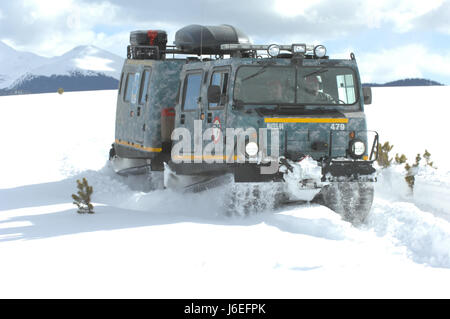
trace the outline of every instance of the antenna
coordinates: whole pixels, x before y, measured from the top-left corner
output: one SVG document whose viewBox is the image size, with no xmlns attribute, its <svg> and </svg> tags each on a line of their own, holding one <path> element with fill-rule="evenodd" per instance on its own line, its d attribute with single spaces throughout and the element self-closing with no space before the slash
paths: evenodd
<svg viewBox="0 0 450 319">
<path fill-rule="evenodd" d="M 204 3 L 205 1 L 203 0 L 202 3 L 201 14 L 201 18 L 202 22 L 200 36 L 201 37 L 200 42 L 200 59 L 202 62 L 202 48 L 203 38 L 204 20 L 204 10 L 205 6 Z"/>
<path fill-rule="evenodd" d="M 204 27 L 202 24 L 201 28 L 200 37 L 201 37 L 200 42 L 200 60 L 202 60 L 202 49 L 203 35 L 203 31 Z"/>
</svg>

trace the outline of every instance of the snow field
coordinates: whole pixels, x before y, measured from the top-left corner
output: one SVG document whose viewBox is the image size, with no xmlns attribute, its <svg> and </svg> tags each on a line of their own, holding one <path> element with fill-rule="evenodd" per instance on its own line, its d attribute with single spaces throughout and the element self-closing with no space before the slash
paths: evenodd
<svg viewBox="0 0 450 319">
<path fill-rule="evenodd" d="M 111 145 L 114 141 L 114 131 L 116 91 L 94 91 L 87 94 L 72 92 L 65 93 L 61 95 L 55 93 L 17 96 L 6 96 L 0 98 L 0 131 L 2 135 L 2 144 L 3 148 L 0 171 L 2 177 L 0 181 L 0 189 L 30 184 L 60 180 L 66 177 L 88 169 L 99 169 L 103 167 Z"/>
<path fill-rule="evenodd" d="M 426 208 L 435 211 L 437 216 L 438 215 L 450 221 L 450 171 L 446 172 L 442 172 L 442 170 L 438 170 L 428 167 L 421 167 L 421 168 L 415 178 L 414 197 L 414 202 L 417 206 Z"/>
<path fill-rule="evenodd" d="M 432 196 L 444 196 L 448 184 L 445 169 L 423 173 L 416 183 L 426 191 L 419 200 L 416 194 L 412 195 L 403 179 L 402 168 L 395 167 L 382 172 L 376 185 L 376 196 L 368 224 L 359 228 L 353 227 L 327 208 L 316 205 L 293 206 L 246 216 L 225 216 L 222 207 L 226 186 L 198 194 L 182 194 L 165 190 L 143 191 L 146 177 L 123 177 L 115 175 L 107 163 L 109 148 L 114 139 L 115 91 L 89 92 L 0 97 L 0 129 L 3 145 L 10 155 L 0 157 L 0 297 L 81 298 L 403 298 L 448 298 L 450 279 L 450 230 L 445 204 L 432 204 L 446 201 L 442 198 L 431 203 Z M 95 215 L 78 215 L 69 195 L 76 192 L 76 180 L 85 176 L 94 189 Z M 374 90 L 374 110 L 380 110 L 375 97 L 386 100 L 382 94 L 395 94 L 392 90 Z M 438 183 L 444 194 L 429 193 L 431 183 Z M 380 131 L 389 131 L 388 121 L 376 123 Z M 445 160 L 429 149 L 437 165 Z M 417 145 L 404 145 L 413 152 Z M 430 204 L 425 209 L 418 202 Z"/>
<path fill-rule="evenodd" d="M 373 103 L 364 107 L 367 118 L 368 129 L 379 132 L 381 143 L 388 141 L 394 146 L 392 153 L 392 158 L 397 153 L 406 155 L 409 163 L 413 163 L 417 153 L 423 154 L 426 148 L 431 154 L 431 158 L 435 165 L 445 172 L 450 170 L 449 152 L 447 139 L 449 132 L 450 102 L 448 98 L 450 94 L 450 86 L 431 86 L 427 87 L 372 87 Z"/>
</svg>

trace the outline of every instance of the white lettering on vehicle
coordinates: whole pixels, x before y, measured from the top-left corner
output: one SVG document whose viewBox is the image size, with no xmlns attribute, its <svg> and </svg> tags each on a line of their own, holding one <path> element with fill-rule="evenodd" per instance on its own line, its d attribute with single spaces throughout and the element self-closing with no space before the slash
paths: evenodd
<svg viewBox="0 0 450 319">
<path fill-rule="evenodd" d="M 346 129 L 346 125 L 342 123 L 332 123 L 330 129 L 333 130 L 337 130 L 344 131 Z"/>
<path fill-rule="evenodd" d="M 270 129 L 274 129 L 283 130 L 284 128 L 284 123 L 267 123 L 267 128 Z"/>
</svg>

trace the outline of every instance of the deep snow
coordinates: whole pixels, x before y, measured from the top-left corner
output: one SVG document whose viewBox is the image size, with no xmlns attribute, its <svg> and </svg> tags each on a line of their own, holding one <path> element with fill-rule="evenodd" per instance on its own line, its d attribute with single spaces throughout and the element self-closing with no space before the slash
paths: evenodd
<svg viewBox="0 0 450 319">
<path fill-rule="evenodd" d="M 0 162 L 0 298 L 111 298 L 446 298 L 450 297 L 450 234 L 448 195 L 450 191 L 449 173 L 446 167 L 446 128 L 441 119 L 447 111 L 442 103 L 450 91 L 450 87 L 428 88 L 373 88 L 374 104 L 367 107 L 370 128 L 379 131 L 382 141 L 388 140 L 395 145 L 394 152 L 407 153 L 411 163 L 414 154 L 428 148 L 439 170 L 422 170 L 416 181 L 420 193 L 411 194 L 403 179 L 404 169 L 397 167 L 381 172 L 376 188 L 376 196 L 368 224 L 356 229 L 327 208 L 315 205 L 293 206 L 243 217 L 223 215 L 224 188 L 220 188 L 199 194 L 181 194 L 167 190 L 143 191 L 144 177 L 121 177 L 114 174 L 107 163 L 109 149 L 114 137 L 116 91 L 104 91 L 0 97 L 0 128 L 3 150 Z M 76 179 L 86 177 L 94 189 L 95 215 L 78 215 L 69 195 L 76 192 Z"/>
</svg>

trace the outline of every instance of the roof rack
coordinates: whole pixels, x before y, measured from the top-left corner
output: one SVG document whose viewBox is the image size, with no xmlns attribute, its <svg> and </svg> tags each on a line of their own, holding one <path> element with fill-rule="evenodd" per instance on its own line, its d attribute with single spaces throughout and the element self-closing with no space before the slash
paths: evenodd
<svg viewBox="0 0 450 319">
<path fill-rule="evenodd" d="M 284 53 L 280 54 L 281 51 L 290 51 L 292 60 L 307 58 L 321 59 L 322 58 L 327 59 L 326 52 L 326 48 L 322 45 L 314 45 L 301 43 L 297 44 L 285 45 L 272 44 L 268 45 L 257 45 L 251 44 L 249 38 L 239 30 L 229 25 L 211 26 L 189 25 L 177 31 L 175 37 L 174 46 L 166 45 L 167 41 L 167 33 L 163 30 L 133 31 L 130 35 L 130 44 L 127 48 L 127 55 L 128 59 L 142 59 L 165 60 L 167 54 L 201 55 L 213 55 L 222 59 L 224 55 L 242 58 L 254 58 L 261 57 L 257 51 L 265 51 L 271 57 L 288 58 L 288 54 Z"/>
</svg>

